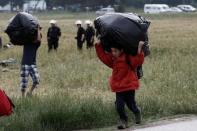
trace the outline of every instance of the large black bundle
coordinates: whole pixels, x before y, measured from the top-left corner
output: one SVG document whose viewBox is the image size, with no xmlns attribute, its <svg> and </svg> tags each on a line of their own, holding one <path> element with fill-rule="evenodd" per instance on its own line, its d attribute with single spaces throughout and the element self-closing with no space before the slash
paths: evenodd
<svg viewBox="0 0 197 131">
<path fill-rule="evenodd" d="M 101 41 L 103 46 L 106 51 L 110 51 L 111 46 L 116 44 L 117 45 L 122 46 L 126 53 L 134 55 L 138 52 L 137 51 L 138 45 L 140 40 L 145 41 L 147 36 L 147 31 L 151 22 L 148 21 L 144 18 L 138 15 L 131 13 L 127 14 L 119 13 L 110 13 L 112 14 L 107 14 L 99 17 L 94 21 L 95 27 L 97 31 L 97 32 L 100 36 Z"/>
<path fill-rule="evenodd" d="M 37 38 L 38 25 L 39 25 L 38 21 L 35 17 L 30 14 L 23 12 L 21 12 L 19 13 L 11 19 L 9 25 L 8 25 L 6 30 L 5 31 L 8 35 L 10 39 L 10 42 L 14 44 L 15 45 L 21 45 L 28 44 L 36 40 Z"/>
</svg>

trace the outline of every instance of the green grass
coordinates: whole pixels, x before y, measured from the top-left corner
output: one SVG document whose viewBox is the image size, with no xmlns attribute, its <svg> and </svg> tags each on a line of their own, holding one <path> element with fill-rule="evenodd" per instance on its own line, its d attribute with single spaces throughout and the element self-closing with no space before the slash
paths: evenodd
<svg viewBox="0 0 197 131">
<path fill-rule="evenodd" d="M 104 127 L 115 125 L 117 121 L 117 116 L 114 107 L 115 96 L 110 90 L 108 86 L 108 78 L 112 71 L 102 64 L 96 56 L 94 50 L 88 51 L 84 48 L 83 52 L 78 52 L 76 48 L 75 38 L 76 29 L 74 25 L 75 20 L 79 18 L 83 20 L 87 19 L 87 14 L 75 13 L 62 13 L 57 14 L 53 12 L 46 16 L 46 13 L 42 14 L 38 14 L 43 30 L 43 43 L 38 53 L 38 65 L 41 76 L 41 82 L 39 87 L 36 91 L 34 97 L 30 99 L 20 99 L 19 80 L 20 82 L 19 73 L 20 63 L 22 52 L 22 47 L 17 47 L 4 51 L 0 51 L 0 59 L 13 58 L 17 59 L 18 63 L 11 67 L 9 72 L 0 72 L 0 87 L 6 91 L 8 95 L 12 98 L 16 106 L 15 112 L 11 117 L 0 117 L 0 131 L 48 131 L 63 130 L 86 129 Z M 147 58 L 144 67 L 144 77 L 141 81 L 141 87 L 136 96 L 137 102 L 143 112 L 144 122 L 148 120 L 181 114 L 197 114 L 197 74 L 197 61 L 196 57 L 197 53 L 197 22 L 197 13 L 192 14 L 164 15 L 146 15 L 152 22 L 150 30 L 151 56 Z M 51 18 L 57 19 L 62 30 L 63 34 L 60 41 L 60 47 L 57 53 L 54 52 L 50 54 L 47 53 L 46 32 L 49 25 L 48 23 Z M 0 14 L 0 29 L 2 32 L 12 14 Z M 4 42 L 8 42 L 8 38 L 4 33 L 0 33 Z M 90 14 L 91 19 L 94 19 L 94 15 Z M 130 118 L 132 118 L 131 112 L 129 113 Z"/>
</svg>

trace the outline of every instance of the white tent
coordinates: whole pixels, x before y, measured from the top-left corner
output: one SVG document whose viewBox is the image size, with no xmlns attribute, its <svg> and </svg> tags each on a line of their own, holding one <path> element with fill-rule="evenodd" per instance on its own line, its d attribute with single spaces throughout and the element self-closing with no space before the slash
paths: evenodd
<svg viewBox="0 0 197 131">
<path fill-rule="evenodd" d="M 44 0 L 31 0 L 29 1 L 23 5 L 23 11 L 39 10 L 43 10 L 41 11 L 46 10 L 47 6 L 46 5 L 46 1 Z"/>
</svg>

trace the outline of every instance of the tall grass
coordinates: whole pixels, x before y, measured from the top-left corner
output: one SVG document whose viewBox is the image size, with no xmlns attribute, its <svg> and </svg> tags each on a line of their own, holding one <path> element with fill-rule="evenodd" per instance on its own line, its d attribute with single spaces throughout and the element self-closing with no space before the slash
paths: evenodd
<svg viewBox="0 0 197 131">
<path fill-rule="evenodd" d="M 41 82 L 39 87 L 36 91 L 34 97 L 30 99 L 24 99 L 20 98 L 19 81 L 19 75 L 20 61 L 22 53 L 22 47 L 16 47 L 4 51 L 0 51 L 0 59 L 13 58 L 17 59 L 18 63 L 12 67 L 8 72 L 0 72 L 0 87 L 6 91 L 8 95 L 12 98 L 16 106 L 13 116 L 0 118 L 0 130 L 5 131 L 34 131 L 32 130 L 42 131 L 69 130 L 94 128 L 113 125 L 117 122 L 117 116 L 114 107 L 115 96 L 110 90 L 108 84 L 108 77 L 112 72 L 99 61 L 95 54 L 94 49 L 90 50 L 85 49 L 81 52 L 77 52 L 76 45 L 74 38 L 76 30 L 74 26 L 74 21 L 79 18 L 71 14 L 72 17 L 65 17 L 63 14 L 59 15 L 52 14 L 47 16 L 40 14 L 39 16 L 43 30 L 43 43 L 38 53 L 38 65 L 41 76 Z M 151 56 L 147 58 L 144 67 L 144 76 L 141 82 L 141 87 L 137 94 L 137 102 L 143 112 L 144 121 L 151 119 L 156 119 L 161 117 L 182 114 L 197 114 L 197 69 L 196 71 L 197 63 L 197 42 L 197 14 L 189 16 L 185 15 L 172 15 L 168 17 L 164 16 L 147 16 L 152 20 L 152 24 L 150 30 Z M 62 29 L 63 36 L 61 37 L 59 49 L 57 53 L 53 52 L 49 55 L 47 52 L 46 35 L 47 27 L 49 26 L 48 21 L 54 17 L 58 19 L 59 25 Z M 3 30 L 10 15 L 3 15 L 0 20 L 0 29 Z M 8 38 L 5 34 L 1 33 L 4 42 L 8 42 Z M 80 18 L 87 19 L 84 13 Z M 132 118 L 130 114 L 130 121 Z"/>
</svg>

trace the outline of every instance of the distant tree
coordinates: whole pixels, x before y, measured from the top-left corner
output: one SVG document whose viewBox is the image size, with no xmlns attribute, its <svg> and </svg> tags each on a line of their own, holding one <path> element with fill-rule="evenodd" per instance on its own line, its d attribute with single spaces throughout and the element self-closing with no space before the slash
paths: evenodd
<svg viewBox="0 0 197 131">
<path fill-rule="evenodd" d="M 14 7 L 19 7 L 21 10 L 23 7 L 23 5 L 25 1 L 23 0 L 7 0 L 10 2 L 11 6 L 11 10 L 13 11 Z"/>
<path fill-rule="evenodd" d="M 51 9 L 55 6 L 61 6 L 59 5 L 64 6 L 67 0 L 45 0 L 47 5 L 47 8 L 50 9 Z M 61 4 L 60 5 L 60 3 L 61 3 Z"/>
<path fill-rule="evenodd" d="M 45 0 L 49 9 L 55 6 L 61 6 L 65 7 L 71 5 L 79 4 L 83 6 L 83 7 L 87 6 L 92 7 L 101 6 L 105 7 L 109 5 L 119 5 L 121 10 L 124 10 L 124 7 L 127 6 L 132 6 L 136 8 L 141 8 L 145 5 L 143 4 L 149 4 L 154 3 L 161 4 L 161 3 L 170 5 L 171 6 L 175 6 L 179 4 L 193 4 L 197 3 L 197 0 Z M 5 0 L 0 0 L 3 1 L 7 1 Z M 21 1 L 19 0 L 14 0 L 17 1 Z"/>
<path fill-rule="evenodd" d="M 10 2 L 7 0 L 0 0 L 0 6 L 4 6 Z"/>
<path fill-rule="evenodd" d="M 65 6 L 79 4 L 83 6 L 92 6 L 90 7 L 98 6 L 102 6 L 100 5 L 104 6 L 113 5 L 115 0 L 46 0 L 47 6 L 47 7 L 52 8 L 54 6 Z"/>
</svg>

